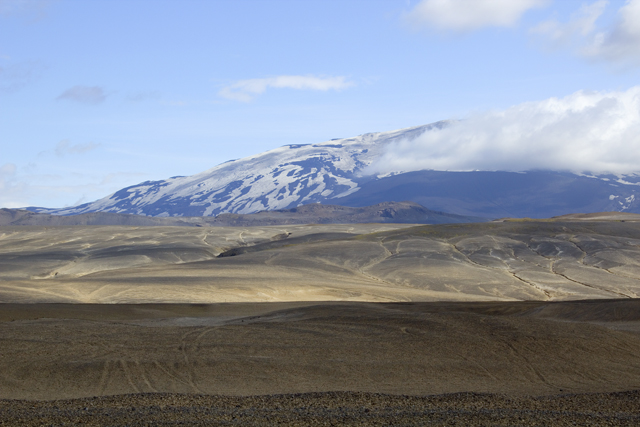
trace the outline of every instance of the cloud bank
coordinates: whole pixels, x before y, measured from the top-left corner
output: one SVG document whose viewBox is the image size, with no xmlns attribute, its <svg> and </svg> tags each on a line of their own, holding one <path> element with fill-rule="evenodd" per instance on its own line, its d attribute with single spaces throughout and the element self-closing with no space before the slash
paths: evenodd
<svg viewBox="0 0 640 427">
<path fill-rule="evenodd" d="M 543 36 L 552 47 L 567 47 L 571 49 L 578 55 L 589 59 L 610 62 L 625 65 L 640 65 L 640 0 L 627 0 L 617 13 L 617 18 L 613 24 L 608 27 L 600 28 L 596 27 L 596 21 L 605 11 L 608 1 L 604 0 L 599 0 L 593 3 L 584 5 L 566 22 L 560 22 L 556 20 L 545 21 L 532 29 L 533 33 Z"/>
<path fill-rule="evenodd" d="M 547 5 L 547 0 L 423 0 L 406 15 L 407 22 L 415 28 L 430 28 L 442 31 L 466 32 L 488 27 L 509 27 L 514 26 L 525 12 L 533 8 Z"/>
<path fill-rule="evenodd" d="M 87 86 L 78 85 L 68 89 L 56 98 L 58 100 L 67 100 L 80 103 L 95 105 L 104 102 L 107 96 L 102 88 L 98 86 L 91 87 Z"/>
<path fill-rule="evenodd" d="M 354 84 L 342 76 L 330 77 L 284 75 L 275 77 L 241 80 L 220 90 L 219 95 L 228 99 L 244 102 L 249 102 L 256 96 L 263 93 L 269 88 L 276 88 L 280 89 L 285 88 L 299 90 L 314 90 L 318 91 L 339 90 L 347 88 Z"/>
<path fill-rule="evenodd" d="M 364 172 L 368 174 L 382 174 L 395 171 L 436 170 L 462 171 L 479 170 L 523 171 L 541 169 L 561 171 L 622 174 L 640 172 L 640 85 L 621 92 L 592 92 L 580 91 L 563 98 L 555 98 L 513 106 L 505 110 L 480 113 L 460 121 L 453 121 L 446 128 L 426 132 L 414 140 L 401 140 L 388 146 L 385 153 Z"/>
</svg>

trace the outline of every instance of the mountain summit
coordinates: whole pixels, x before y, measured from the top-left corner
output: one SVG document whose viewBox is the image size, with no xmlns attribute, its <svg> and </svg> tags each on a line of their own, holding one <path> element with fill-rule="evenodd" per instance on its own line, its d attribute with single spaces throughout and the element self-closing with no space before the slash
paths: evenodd
<svg viewBox="0 0 640 427">
<path fill-rule="evenodd" d="M 442 121 L 426 125 L 388 132 L 362 134 L 356 137 L 306 145 L 288 145 L 250 157 L 226 162 L 204 172 L 189 177 L 175 177 L 159 181 L 149 181 L 120 190 L 102 199 L 77 206 L 58 209 L 28 208 L 35 212 L 69 215 L 93 212 L 112 212 L 162 217 L 185 216 L 216 216 L 223 213 L 249 214 L 267 210 L 291 209 L 304 204 L 317 203 L 360 207 L 391 201 L 413 201 L 434 210 L 489 218 L 506 217 L 547 217 L 579 212 L 623 211 L 640 213 L 640 176 L 584 175 L 553 171 L 510 172 L 492 171 L 455 172 L 426 170 L 409 172 L 397 171 L 381 176 L 363 174 L 365 168 L 381 157 L 394 141 L 414 139 L 426 132 L 444 128 L 449 122 Z"/>
<path fill-rule="evenodd" d="M 259 211 L 292 208 L 304 204 L 322 202 L 331 199 L 339 199 L 358 190 L 361 182 L 367 179 L 358 176 L 359 172 L 382 154 L 382 150 L 388 143 L 401 138 L 413 138 L 430 129 L 443 126 L 446 122 L 438 123 L 390 132 L 373 133 L 311 145 L 288 145 L 250 157 L 226 162 L 204 172 L 189 177 L 176 177 L 158 181 L 149 181 L 123 189 L 102 199 L 74 207 L 58 209 L 40 209 L 36 211 L 66 215 L 99 211 L 156 216 L 213 216 L 223 213 L 254 213 Z"/>
</svg>

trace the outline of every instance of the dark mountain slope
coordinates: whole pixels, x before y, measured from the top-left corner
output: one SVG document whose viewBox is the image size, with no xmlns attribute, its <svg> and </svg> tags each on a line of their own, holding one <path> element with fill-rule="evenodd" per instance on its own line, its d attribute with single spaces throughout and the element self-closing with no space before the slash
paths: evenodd
<svg viewBox="0 0 640 427">
<path fill-rule="evenodd" d="M 348 207 L 331 205 L 311 204 L 289 209 L 259 212 L 254 214 L 222 214 L 216 217 L 179 217 L 161 218 L 136 215 L 101 212 L 62 216 L 30 212 L 25 210 L 0 209 L 0 225 L 25 226 L 62 226 L 95 225 L 144 226 L 253 226 L 301 224 L 396 223 L 429 224 L 481 222 L 487 220 L 483 218 L 450 214 L 430 210 L 412 202 L 385 202 L 377 205 L 365 207 Z"/>
</svg>

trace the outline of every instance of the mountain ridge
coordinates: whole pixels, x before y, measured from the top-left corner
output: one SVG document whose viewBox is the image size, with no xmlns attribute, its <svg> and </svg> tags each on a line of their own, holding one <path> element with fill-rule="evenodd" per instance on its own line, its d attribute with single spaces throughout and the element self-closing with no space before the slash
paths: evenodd
<svg viewBox="0 0 640 427">
<path fill-rule="evenodd" d="M 263 211 L 252 214 L 221 214 L 216 217 L 155 217 L 127 214 L 119 214 L 107 212 L 94 212 L 63 216 L 12 209 L 0 209 L 0 226 L 67 226 L 90 225 L 131 226 L 257 226 L 282 225 L 321 224 L 389 223 L 428 224 L 483 222 L 484 218 L 451 214 L 431 210 L 412 202 L 384 202 L 379 204 L 365 207 L 348 207 L 335 205 L 309 204 L 290 209 Z"/>
<path fill-rule="evenodd" d="M 396 171 L 379 175 L 368 175 L 368 166 L 380 158 L 395 142 L 415 139 L 426 132 L 435 131 L 449 125 L 450 121 L 440 122 L 387 132 L 369 133 L 350 138 L 336 139 L 317 144 L 291 144 L 241 159 L 231 160 L 195 175 L 142 183 L 124 188 L 102 199 L 76 206 L 57 209 L 30 207 L 29 211 L 59 215 L 73 215 L 94 212 L 107 212 L 162 217 L 216 216 L 222 214 L 253 214 L 258 212 L 294 208 L 301 205 L 313 203 L 360 207 L 386 202 L 411 201 L 434 210 L 460 215 L 493 218 L 509 216 L 545 218 L 578 212 L 622 211 L 640 213 L 640 175 L 589 175 L 555 171 L 508 172 L 504 171 Z"/>
</svg>

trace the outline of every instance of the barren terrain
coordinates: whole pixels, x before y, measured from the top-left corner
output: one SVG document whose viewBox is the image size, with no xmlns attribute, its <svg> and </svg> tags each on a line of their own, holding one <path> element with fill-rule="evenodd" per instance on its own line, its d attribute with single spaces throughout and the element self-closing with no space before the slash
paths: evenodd
<svg viewBox="0 0 640 427">
<path fill-rule="evenodd" d="M 53 402 L 0 401 L 0 418 L 12 425 L 36 425 L 66 422 L 118 425 L 157 425 L 161 423 L 269 425 L 269 420 L 304 425 L 315 419 L 320 425 L 413 424 L 430 422 L 434 425 L 565 425 L 578 421 L 583 425 L 632 425 L 638 420 L 639 397 L 640 383 L 640 305 L 637 300 L 602 300 L 579 302 L 400 303 L 258 303 L 198 305 L 126 305 L 6 304 L 0 308 L 0 399 L 79 399 Z"/>
<path fill-rule="evenodd" d="M 366 224 L 223 228 L 155 227 L 0 227 L 0 420 L 0 425 L 84 424 L 91 425 L 231 424 L 348 425 L 637 425 L 640 396 L 640 223 L 604 217 L 427 226 Z"/>
<path fill-rule="evenodd" d="M 465 301 L 564 300 L 595 298 L 637 298 L 640 293 L 640 222 L 578 221 L 550 222 L 537 221 L 411 226 L 392 224 L 308 225 L 233 228 L 141 227 L 0 227 L 0 300 L 4 302 L 149 303 L 195 303 L 297 301 Z"/>
</svg>

